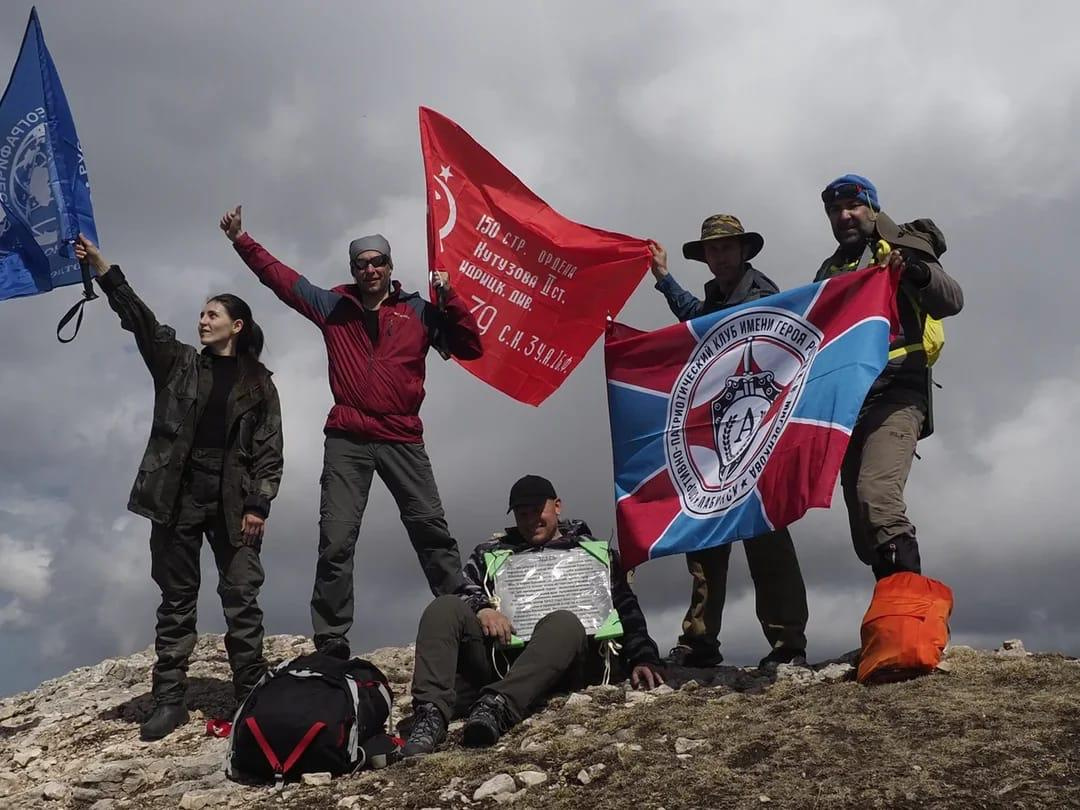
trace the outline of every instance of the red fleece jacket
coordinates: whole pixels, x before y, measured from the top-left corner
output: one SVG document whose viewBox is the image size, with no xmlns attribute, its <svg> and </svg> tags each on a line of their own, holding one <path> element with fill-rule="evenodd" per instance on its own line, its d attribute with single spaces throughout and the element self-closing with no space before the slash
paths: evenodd
<svg viewBox="0 0 1080 810">
<path fill-rule="evenodd" d="M 423 425 L 418 413 L 425 395 L 426 355 L 431 345 L 442 345 L 459 359 L 474 359 L 482 355 L 479 329 L 464 300 L 450 289 L 443 312 L 414 293 L 402 292 L 399 282 L 393 282 L 390 294 L 379 310 L 379 340 L 373 345 L 363 327 L 359 290 L 352 283 L 328 290 L 317 287 L 293 269 L 280 262 L 245 232 L 233 243 L 236 251 L 261 281 L 284 302 L 320 327 L 327 349 L 329 382 L 335 403 L 328 416 L 324 430 L 341 430 L 361 439 L 410 443 L 422 441 Z"/>
</svg>

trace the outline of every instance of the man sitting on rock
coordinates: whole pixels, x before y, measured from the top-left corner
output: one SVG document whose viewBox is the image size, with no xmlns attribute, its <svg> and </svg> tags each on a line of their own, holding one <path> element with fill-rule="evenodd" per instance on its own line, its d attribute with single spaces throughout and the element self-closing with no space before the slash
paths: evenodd
<svg viewBox="0 0 1080 810">
<path fill-rule="evenodd" d="M 477 545 L 464 569 L 466 588 L 460 595 L 440 595 L 424 610 L 418 629 L 412 690 L 415 721 L 404 749 L 405 756 L 428 754 L 446 739 L 448 723 L 453 717 L 468 715 L 462 735 L 466 746 L 492 746 L 508 729 L 521 720 L 535 703 L 554 691 L 567 691 L 603 681 L 607 661 L 595 639 L 590 639 L 580 618 L 568 610 L 555 610 L 540 618 L 523 649 L 507 649 L 515 629 L 494 598 L 487 566 L 493 551 L 516 556 L 547 550 L 571 550 L 590 540 L 588 527 L 582 521 L 560 522 L 561 503 L 550 480 L 527 474 L 511 487 L 508 510 L 514 513 L 515 525 L 490 541 Z M 649 636 L 644 615 L 614 552 L 610 552 L 610 598 L 623 628 L 616 672 L 629 672 L 632 687 L 650 689 L 663 683 L 657 646 Z M 496 663 L 500 659 L 510 664 L 507 670 Z"/>
</svg>

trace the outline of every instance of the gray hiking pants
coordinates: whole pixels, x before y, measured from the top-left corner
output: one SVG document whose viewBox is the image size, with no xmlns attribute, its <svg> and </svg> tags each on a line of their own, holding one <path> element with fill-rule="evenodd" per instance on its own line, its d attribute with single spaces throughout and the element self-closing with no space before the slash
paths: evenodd
<svg viewBox="0 0 1080 810">
<path fill-rule="evenodd" d="M 856 424 L 841 468 L 841 483 L 848 512 L 852 541 L 859 559 L 872 567 L 878 579 L 900 570 L 921 571 L 915 528 L 906 514 L 904 490 L 926 413 L 920 405 L 889 402 L 880 402 L 867 407 Z M 883 560 L 879 548 L 895 543 L 899 548 L 899 559 L 892 563 Z"/>
<path fill-rule="evenodd" d="M 319 554 L 311 603 L 311 614 L 316 648 L 344 639 L 353 623 L 354 601 L 354 550 L 374 474 L 378 474 L 396 501 L 402 521 L 434 595 L 456 593 L 464 584 L 458 545 L 449 532 L 425 445 L 358 440 L 338 431 L 326 435 L 321 491 Z"/>
</svg>

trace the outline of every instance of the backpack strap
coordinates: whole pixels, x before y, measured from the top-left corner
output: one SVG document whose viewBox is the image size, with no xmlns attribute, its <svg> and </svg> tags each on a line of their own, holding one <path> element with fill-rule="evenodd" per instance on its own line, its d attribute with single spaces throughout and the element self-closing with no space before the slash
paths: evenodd
<svg viewBox="0 0 1080 810">
<path fill-rule="evenodd" d="M 248 717 L 245 721 L 255 740 L 268 762 L 277 774 L 284 775 L 293 767 L 321 730 L 327 726 L 322 720 L 314 723 L 296 745 L 283 764 L 279 759 L 263 733 L 254 717 Z"/>
<path fill-rule="evenodd" d="M 253 737 L 269 763 L 276 773 L 284 773 L 282 764 L 258 725 L 257 720 L 253 717 L 249 717 L 245 719 L 245 724 L 249 729 Z"/>
<path fill-rule="evenodd" d="M 281 773 L 286 773 L 292 768 L 310 745 L 321 730 L 327 726 L 324 722 L 318 721 L 311 726 L 304 736 L 297 744 L 284 763 Z"/>
</svg>

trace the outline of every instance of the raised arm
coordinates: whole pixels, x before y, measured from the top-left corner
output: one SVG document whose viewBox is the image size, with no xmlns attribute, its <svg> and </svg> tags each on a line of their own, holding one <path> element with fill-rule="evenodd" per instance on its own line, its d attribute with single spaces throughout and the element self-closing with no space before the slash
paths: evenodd
<svg viewBox="0 0 1080 810">
<path fill-rule="evenodd" d="M 428 318 L 429 339 L 432 345 L 442 348 L 462 360 L 478 359 L 483 353 L 478 325 L 465 300 L 452 289 L 447 274 L 440 271 L 437 275 L 440 285 L 445 291 L 445 307 L 442 311 L 430 303 L 427 308 Z"/>
<path fill-rule="evenodd" d="M 171 327 L 159 323 L 154 314 L 133 290 L 120 268 L 107 262 L 96 245 L 80 233 L 75 246 L 75 253 L 80 262 L 88 262 L 95 274 L 98 282 L 111 307 L 120 317 L 122 328 L 134 334 L 138 350 L 157 385 L 164 384 L 176 361 L 183 353 L 192 349 L 176 339 L 175 331 Z"/>
<path fill-rule="evenodd" d="M 261 282 L 272 290 L 279 299 L 321 327 L 341 298 L 339 294 L 316 286 L 294 270 L 278 260 L 242 229 L 241 205 L 222 216 L 219 226 L 233 245 L 236 251 Z"/>
<path fill-rule="evenodd" d="M 703 314 L 704 308 L 704 303 L 679 285 L 677 281 L 670 274 L 667 267 L 667 256 L 666 251 L 660 243 L 650 240 L 649 246 L 652 256 L 651 270 L 656 280 L 655 288 L 663 294 L 672 312 L 679 321 L 685 321 L 690 320 Z"/>
</svg>

